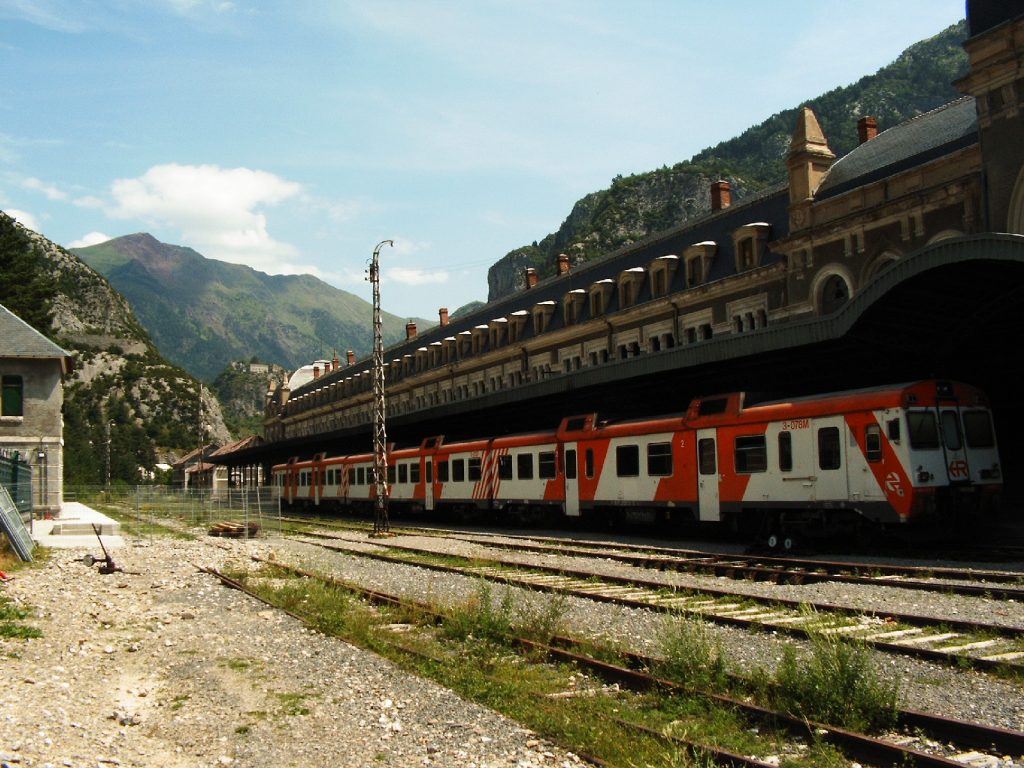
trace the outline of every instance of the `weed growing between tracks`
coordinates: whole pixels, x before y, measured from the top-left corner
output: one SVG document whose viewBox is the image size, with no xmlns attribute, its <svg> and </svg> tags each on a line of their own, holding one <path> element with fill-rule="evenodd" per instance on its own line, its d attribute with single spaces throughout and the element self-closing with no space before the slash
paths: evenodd
<svg viewBox="0 0 1024 768">
<path fill-rule="evenodd" d="M 547 641 L 558 631 L 567 606 L 564 599 L 538 603 L 514 597 L 511 590 L 501 590 L 500 597 L 482 580 L 474 596 L 455 607 L 445 607 L 445 620 L 436 628 L 434 617 L 413 610 L 371 607 L 341 587 L 268 565 L 256 571 L 231 574 L 269 602 L 289 610 L 320 631 L 337 636 L 386 657 L 403 668 L 436 681 L 469 699 L 494 709 L 570 749 L 599 757 L 612 765 L 636 768 L 651 766 L 698 767 L 715 764 L 702 753 L 693 754 L 666 736 L 675 736 L 745 754 L 782 756 L 782 765 L 803 768 L 835 764 L 822 753 L 768 729 L 757 729 L 731 710 L 697 693 L 688 696 L 661 691 L 639 694 L 608 685 L 568 664 L 550 664 L 524 653 L 510 637 L 512 633 Z M 639 731 L 637 725 L 653 728 L 657 733 Z"/>
<path fill-rule="evenodd" d="M 899 696 L 899 684 L 883 682 L 875 672 L 869 647 L 852 639 L 841 639 L 835 634 L 812 632 L 809 636 L 812 648 L 810 656 L 799 660 L 792 648 L 786 647 L 776 675 L 776 684 L 771 695 L 774 705 L 796 715 L 861 731 L 895 725 Z"/>
</svg>

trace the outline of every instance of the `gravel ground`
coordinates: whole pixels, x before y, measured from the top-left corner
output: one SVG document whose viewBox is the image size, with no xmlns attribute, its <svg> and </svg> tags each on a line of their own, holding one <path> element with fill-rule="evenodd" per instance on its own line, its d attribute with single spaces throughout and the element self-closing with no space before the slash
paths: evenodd
<svg viewBox="0 0 1024 768">
<path fill-rule="evenodd" d="M 1024 686 L 983 673 L 956 669 L 919 660 L 876 653 L 877 669 L 884 678 L 899 682 L 905 706 L 944 716 L 1024 731 Z M 644 575 L 663 577 L 671 583 L 698 586 L 702 583 L 743 587 L 752 594 L 782 594 L 804 600 L 823 599 L 821 595 L 841 595 L 839 603 L 865 611 L 881 605 L 885 609 L 965 617 L 974 615 L 991 620 L 1003 612 L 1018 627 L 1022 607 L 1014 603 L 867 586 L 826 584 L 785 587 L 715 578 L 644 571 Z M 381 562 L 335 552 L 294 540 L 282 540 L 274 546 L 283 561 L 419 600 L 458 603 L 479 592 L 479 583 L 476 579 Z M 657 654 L 659 636 L 667 620 L 664 614 L 594 602 L 582 598 L 564 597 L 566 633 L 611 641 L 627 648 Z M 710 625 L 734 671 L 749 672 L 760 667 L 772 672 L 788 644 L 803 652 L 808 645 L 803 641 L 768 631 L 756 633 L 729 627 Z M 447 538 L 398 536 L 391 543 L 427 548 L 451 554 L 495 556 L 495 551 Z M 601 559 L 585 561 L 573 559 L 573 566 L 581 568 L 593 566 L 602 573 L 625 576 L 638 570 Z M 524 603 L 537 605 L 551 597 L 495 584 L 491 589 L 496 599 L 510 588 Z M 565 562 L 565 558 L 504 553 L 502 559 L 519 562 Z M 383 551 L 363 535 L 348 535 L 346 545 Z"/>
<path fill-rule="evenodd" d="M 41 639 L 0 639 L 0 762 L 14 766 L 297 766 L 573 766 L 579 760 L 496 713 L 464 701 L 446 689 L 404 673 L 374 655 L 303 628 L 298 622 L 224 586 L 196 568 L 248 562 L 248 555 L 291 546 L 284 541 L 230 542 L 203 538 L 193 541 L 158 539 L 116 551 L 115 558 L 129 573 L 102 574 L 78 561 L 84 551 L 55 550 L 46 564 L 17 572 L 15 579 L 0 588 L 0 594 L 35 610 L 29 622 L 43 631 Z"/>
</svg>

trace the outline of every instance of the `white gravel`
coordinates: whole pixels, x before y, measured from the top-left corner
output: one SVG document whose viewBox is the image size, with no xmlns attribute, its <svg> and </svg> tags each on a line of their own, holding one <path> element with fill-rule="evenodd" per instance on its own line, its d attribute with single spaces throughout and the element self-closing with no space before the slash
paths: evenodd
<svg viewBox="0 0 1024 768">
<path fill-rule="evenodd" d="M 101 574 L 77 560 L 84 551 L 54 551 L 46 564 L 17 572 L 15 579 L 0 588 L 0 594 L 34 610 L 29 622 L 43 631 L 41 639 L 0 639 L 0 762 L 15 766 L 171 766 L 418 766 L 539 767 L 578 765 L 578 759 L 496 713 L 463 700 L 436 684 L 408 675 L 372 654 L 303 628 L 298 622 L 265 606 L 197 571 L 197 566 L 247 562 L 250 553 L 266 553 L 285 542 L 230 542 L 201 538 L 195 541 L 160 539 L 116 551 L 116 561 L 131 573 Z"/>
<path fill-rule="evenodd" d="M 906 707 L 945 716 L 1024 731 L 1024 688 L 1019 683 L 1002 680 L 988 673 L 954 669 L 925 661 L 875 653 L 877 668 L 884 678 L 898 681 Z M 720 587 L 741 587 L 745 593 L 831 602 L 867 612 L 880 608 L 952 617 L 1004 618 L 1012 626 L 1024 626 L 1020 604 L 973 597 L 960 597 L 882 587 L 825 583 L 805 586 L 783 586 L 644 570 L 642 575 L 688 586 L 710 583 Z M 479 580 L 382 562 L 336 552 L 301 542 L 284 540 L 276 547 L 283 561 L 331 574 L 367 586 L 421 600 L 457 603 L 479 592 Z M 626 608 L 573 597 L 565 598 L 565 633 L 607 640 L 627 648 L 657 655 L 659 635 L 666 620 L 664 613 Z M 787 644 L 804 651 L 807 643 L 768 631 L 756 632 L 715 625 L 709 627 L 721 642 L 730 665 L 735 671 L 748 673 L 758 668 L 773 671 Z M 566 564 L 611 575 L 636 575 L 639 569 L 602 559 L 587 559 L 505 552 L 499 558 L 511 562 L 544 562 L 548 564 Z M 455 555 L 497 557 L 497 550 L 450 538 L 400 536 L 388 541 Z M 547 595 L 496 585 L 492 589 L 496 599 L 510 588 L 524 601 L 540 602 L 553 599 Z M 361 534 L 350 534 L 344 545 L 385 552 Z"/>
</svg>

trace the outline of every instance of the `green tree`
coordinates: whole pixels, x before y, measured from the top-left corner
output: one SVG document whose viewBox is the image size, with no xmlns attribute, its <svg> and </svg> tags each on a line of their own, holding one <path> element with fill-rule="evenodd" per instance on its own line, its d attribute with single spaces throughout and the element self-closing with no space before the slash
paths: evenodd
<svg viewBox="0 0 1024 768">
<path fill-rule="evenodd" d="M 41 257 L 26 234 L 9 216 L 0 211 L 0 299 L 0 303 L 41 333 L 49 334 L 53 320 L 52 307 L 56 291 L 56 282 L 48 273 Z"/>
</svg>

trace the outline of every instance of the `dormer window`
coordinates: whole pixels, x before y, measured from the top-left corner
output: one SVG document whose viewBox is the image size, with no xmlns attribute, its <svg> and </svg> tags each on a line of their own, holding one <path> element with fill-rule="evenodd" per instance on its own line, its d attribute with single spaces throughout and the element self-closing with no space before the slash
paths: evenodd
<svg viewBox="0 0 1024 768">
<path fill-rule="evenodd" d="M 688 247 L 684 253 L 686 268 L 687 288 L 702 284 L 708 281 L 712 263 L 717 251 L 717 244 L 713 241 L 702 241 Z"/>
<path fill-rule="evenodd" d="M 592 318 L 598 317 L 604 315 L 607 311 L 614 285 L 614 281 L 610 279 L 603 279 L 592 284 L 589 290 L 590 314 Z"/>
<path fill-rule="evenodd" d="M 490 345 L 490 349 L 494 350 L 505 343 L 508 336 L 507 334 L 508 322 L 505 318 L 495 318 L 488 323 L 488 328 Z"/>
<path fill-rule="evenodd" d="M 544 332 L 549 326 L 557 304 L 553 301 L 545 301 L 535 304 L 532 310 L 532 318 L 534 334 L 535 336 Z"/>
<path fill-rule="evenodd" d="M 623 271 L 620 275 L 618 281 L 619 301 L 620 309 L 624 309 L 632 306 L 636 303 L 645 279 L 646 273 L 644 267 L 636 267 Z"/>
<path fill-rule="evenodd" d="M 429 350 L 425 347 L 421 347 L 416 350 L 416 371 L 425 371 L 429 365 Z"/>
<path fill-rule="evenodd" d="M 679 262 L 679 257 L 674 255 L 666 255 L 658 258 L 651 262 L 649 269 L 651 277 L 651 290 L 653 298 L 659 298 L 668 295 L 670 286 Z"/>
<path fill-rule="evenodd" d="M 770 234 L 770 225 L 764 222 L 757 222 L 743 225 L 733 233 L 737 271 L 744 271 L 761 266 L 762 257 Z"/>
<path fill-rule="evenodd" d="M 578 322 L 581 314 L 581 308 L 586 300 L 586 292 L 582 289 L 574 289 L 566 294 L 563 300 L 564 321 L 567 326 L 572 325 Z"/>
<path fill-rule="evenodd" d="M 508 339 L 509 343 L 517 342 L 522 336 L 530 313 L 525 310 L 519 310 L 510 314 L 507 319 L 507 325 Z"/>
<path fill-rule="evenodd" d="M 489 329 L 487 325 L 476 325 L 472 331 L 472 350 L 474 354 L 479 354 L 487 350 Z"/>
<path fill-rule="evenodd" d="M 458 353 L 460 358 L 469 356 L 473 351 L 473 336 L 472 332 L 467 330 L 459 333 L 457 345 L 458 345 Z"/>
</svg>

